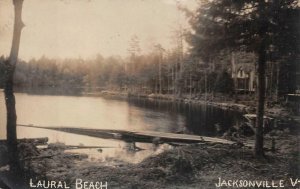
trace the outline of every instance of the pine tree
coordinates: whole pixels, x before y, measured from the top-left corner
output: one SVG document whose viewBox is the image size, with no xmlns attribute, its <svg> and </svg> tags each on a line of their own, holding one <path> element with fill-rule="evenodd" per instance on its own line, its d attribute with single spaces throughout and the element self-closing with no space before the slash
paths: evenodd
<svg viewBox="0 0 300 189">
<path fill-rule="evenodd" d="M 190 52 L 194 55 L 199 56 L 204 60 L 208 60 L 224 49 L 235 51 L 237 50 L 242 51 L 254 52 L 258 58 L 257 62 L 258 88 L 258 92 L 256 130 L 255 156 L 264 156 L 263 147 L 263 121 L 265 98 L 265 71 L 266 63 L 272 52 L 281 58 L 293 56 L 299 56 L 299 8 L 297 0 L 212 0 L 200 3 L 200 6 L 190 20 L 191 25 L 194 31 L 189 36 L 188 41 L 192 47 Z"/>
</svg>

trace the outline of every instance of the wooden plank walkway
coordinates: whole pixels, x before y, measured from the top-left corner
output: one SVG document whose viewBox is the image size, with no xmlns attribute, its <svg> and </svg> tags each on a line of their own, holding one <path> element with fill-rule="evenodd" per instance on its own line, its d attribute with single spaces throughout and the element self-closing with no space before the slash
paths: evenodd
<svg viewBox="0 0 300 189">
<path fill-rule="evenodd" d="M 209 142 L 216 143 L 229 144 L 231 145 L 235 143 L 235 142 L 223 139 L 211 137 L 202 136 L 186 134 L 167 133 L 162 132 L 148 131 L 132 131 L 131 133 L 138 136 L 153 138 L 158 138 L 161 140 L 171 142 L 185 142 L 190 143 Z"/>
<path fill-rule="evenodd" d="M 150 143 L 157 142 L 169 142 L 192 143 L 215 143 L 226 144 L 231 145 L 236 143 L 236 142 L 224 139 L 219 138 L 202 136 L 186 134 L 181 134 L 169 133 L 150 131 L 131 131 L 121 130 L 99 129 L 84 128 L 72 127 L 52 127 L 17 124 L 19 125 L 17 126 L 45 129 L 60 131 L 70 133 L 89 136 L 94 137 L 107 139 L 111 139 L 122 140 L 128 142 L 146 142 Z M 252 147 L 252 145 L 244 144 L 245 146 Z"/>
</svg>

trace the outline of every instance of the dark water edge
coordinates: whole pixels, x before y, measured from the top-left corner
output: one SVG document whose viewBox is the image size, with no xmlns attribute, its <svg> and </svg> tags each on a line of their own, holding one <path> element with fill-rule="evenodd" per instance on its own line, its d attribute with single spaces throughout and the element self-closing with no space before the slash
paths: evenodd
<svg viewBox="0 0 300 189">
<path fill-rule="evenodd" d="M 36 87 L 24 87 L 16 86 L 15 88 L 14 86 L 14 91 L 20 93 L 26 93 L 32 95 L 45 95 L 62 96 L 82 96 L 82 90 L 81 88 L 71 87 L 50 87 L 46 86 Z"/>
<path fill-rule="evenodd" d="M 108 96 L 98 95 L 90 95 L 82 93 L 82 89 L 76 88 L 60 88 L 56 87 L 48 88 L 50 87 L 30 88 L 19 88 L 15 88 L 16 92 L 26 93 L 32 95 L 42 95 L 65 96 L 99 96 L 106 99 L 110 100 L 116 100 L 127 101 L 129 106 L 134 106 L 143 109 L 158 112 L 162 115 L 166 115 L 173 118 L 174 124 L 177 122 L 182 122 L 184 123 L 183 127 L 178 130 L 172 130 L 172 132 L 179 133 L 191 134 L 209 136 L 222 136 L 230 128 L 236 125 L 239 125 L 245 121 L 242 113 L 238 111 L 221 109 L 221 108 L 199 103 L 196 104 L 192 103 L 186 103 L 183 101 L 178 100 L 174 101 L 173 100 L 153 98 L 152 99 L 141 96 L 140 97 L 131 95 L 132 96 L 117 95 L 113 96 L 109 95 Z M 178 120 L 178 115 L 184 118 L 184 120 Z"/>
<path fill-rule="evenodd" d="M 213 106 L 201 104 L 188 104 L 181 102 L 174 102 L 166 100 L 151 99 L 141 98 L 129 98 L 128 100 L 129 104 L 142 108 L 149 109 L 172 115 L 181 114 L 185 119 L 185 130 L 177 131 L 179 133 L 194 134 L 198 135 L 211 136 L 221 136 L 230 128 L 235 125 L 239 125 L 245 121 L 243 114 L 237 111 L 228 110 L 224 110 Z"/>
<path fill-rule="evenodd" d="M 26 93 L 32 95 L 68 96 L 83 97 L 100 97 L 109 100 L 118 100 L 128 102 L 128 106 L 134 106 L 145 109 L 160 112 L 169 116 L 174 117 L 174 123 L 181 120 L 177 120 L 176 115 L 180 115 L 184 117 L 184 127 L 178 130 L 172 130 L 172 132 L 211 136 L 221 136 L 232 127 L 241 125 L 246 121 L 242 114 L 249 112 L 249 109 L 245 110 L 245 106 L 237 107 L 233 104 L 229 103 L 220 103 L 212 101 L 208 102 L 208 104 L 200 100 L 190 100 L 182 98 L 173 98 L 170 96 L 160 95 L 149 98 L 149 95 L 132 94 L 117 92 L 101 92 L 97 91 L 91 92 L 92 91 L 86 92 L 83 88 L 69 87 L 50 87 L 46 86 L 44 87 L 15 87 L 15 92 Z M 281 121 L 279 129 L 283 130 L 287 127 L 296 133 L 299 133 L 299 123 L 290 120 L 279 116 L 275 119 L 280 120 L 285 119 Z M 250 112 L 256 113 L 254 112 L 250 110 Z"/>
</svg>

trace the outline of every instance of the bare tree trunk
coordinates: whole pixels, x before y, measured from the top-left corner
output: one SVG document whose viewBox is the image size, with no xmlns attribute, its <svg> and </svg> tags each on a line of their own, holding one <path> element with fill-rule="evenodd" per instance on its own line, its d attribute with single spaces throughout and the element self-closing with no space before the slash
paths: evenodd
<svg viewBox="0 0 300 189">
<path fill-rule="evenodd" d="M 192 99 L 192 75 L 190 70 L 189 77 L 189 82 L 190 86 L 189 91 L 189 98 Z"/>
<path fill-rule="evenodd" d="M 204 75 L 205 79 L 204 77 L 205 81 L 205 103 L 207 100 L 207 95 L 208 91 L 207 86 L 207 70 L 205 70 L 205 77 Z"/>
<path fill-rule="evenodd" d="M 162 58 L 162 53 L 163 52 L 159 52 L 159 94 L 162 94 L 162 69 L 161 71 L 162 67 L 162 62 L 163 56 Z M 161 49 L 159 50 L 161 51 Z"/>
<path fill-rule="evenodd" d="M 180 56 L 179 56 L 177 64 L 178 64 L 178 68 L 176 69 L 178 69 L 176 73 L 176 79 L 177 85 L 176 83 L 177 87 L 177 92 L 176 94 L 178 98 L 181 98 L 182 94 L 182 86 L 183 88 L 182 83 L 182 65 Z"/>
<path fill-rule="evenodd" d="M 172 93 L 174 98 L 176 95 L 176 80 L 175 71 L 175 67 L 176 66 L 172 65 L 172 84 L 173 88 Z"/>
<path fill-rule="evenodd" d="M 167 94 L 169 94 L 170 90 L 170 78 L 169 73 L 170 69 L 170 65 L 168 63 L 167 76 Z"/>
<path fill-rule="evenodd" d="M 279 90 L 279 85 L 280 73 L 279 75 L 280 71 L 280 67 L 278 66 L 280 66 L 280 62 L 277 62 L 276 67 L 276 102 L 280 101 L 279 100 L 279 95 L 280 97 Z"/>
<path fill-rule="evenodd" d="M 271 66 L 270 70 L 270 74 L 269 85 L 268 83 L 267 87 L 269 90 L 268 96 L 271 97 L 271 100 L 274 100 L 273 96 L 274 97 L 272 94 L 273 94 L 273 79 L 274 67 L 274 63 L 272 63 L 274 62 L 270 63 L 270 68 Z"/>
<path fill-rule="evenodd" d="M 264 122 L 263 118 L 264 114 L 265 94 L 265 70 L 266 58 L 266 54 L 265 37 L 261 42 L 259 50 L 258 67 L 257 69 L 258 73 L 258 94 L 257 92 L 258 98 L 257 102 L 256 123 L 256 134 L 255 139 L 256 137 L 255 144 L 255 156 L 258 157 L 262 157 L 264 154 L 263 145 L 264 147 L 263 127 L 263 122 Z"/>
<path fill-rule="evenodd" d="M 234 88 L 234 99 L 236 103 L 237 101 L 237 87 L 238 89 L 237 82 L 237 71 L 235 61 L 235 55 L 233 51 L 231 54 L 231 60 L 232 72 L 233 76 Z"/>
<path fill-rule="evenodd" d="M 12 170 L 16 170 L 20 169 L 19 161 L 18 160 L 17 137 L 16 125 L 17 119 L 15 104 L 15 98 L 13 90 L 13 85 L 14 85 L 13 81 L 14 73 L 18 59 L 18 55 L 21 35 L 21 31 L 24 26 L 21 16 L 22 14 L 22 10 L 23 0 L 13 0 L 15 14 L 14 25 L 13 37 L 11 50 L 9 60 L 6 64 L 7 71 L 6 74 L 6 82 L 4 91 L 5 95 L 6 106 L 7 114 L 7 139 L 9 158 L 10 162 L 10 166 Z"/>
</svg>

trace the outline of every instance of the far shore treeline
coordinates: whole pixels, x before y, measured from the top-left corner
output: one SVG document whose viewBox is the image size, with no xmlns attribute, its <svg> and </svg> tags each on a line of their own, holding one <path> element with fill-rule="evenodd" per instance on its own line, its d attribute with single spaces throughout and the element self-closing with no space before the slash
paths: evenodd
<svg viewBox="0 0 300 189">
<path fill-rule="evenodd" d="M 111 90 L 132 93 L 153 94 L 169 94 L 179 97 L 187 94 L 191 97 L 201 94 L 212 94 L 219 93 L 233 95 L 240 93 L 252 95 L 256 93 L 262 97 L 266 94 L 266 97 L 279 99 L 289 93 L 299 93 L 299 23 L 299 17 L 300 13 L 298 1 L 243 1 L 233 2 L 213 0 L 205 3 L 198 7 L 194 12 L 186 9 L 180 8 L 187 15 L 191 28 L 187 29 L 179 28 L 173 39 L 174 47 L 170 49 L 166 49 L 159 43 L 153 45 L 146 55 L 141 52 L 139 37 L 134 35 L 128 45 L 128 57 L 114 56 L 104 58 L 101 54 L 89 59 L 74 58 L 64 59 L 56 59 L 45 56 L 25 61 L 19 60 L 14 76 L 14 87 L 27 89 L 54 88 L 62 91 L 75 90 L 79 92 L 98 92 L 102 90 Z M 5 65 L 6 57 L 2 56 L 0 60 L 0 87 L 4 88 Z"/>
<path fill-rule="evenodd" d="M 211 65 L 198 62 L 192 62 L 188 59 L 184 60 L 184 67 L 180 71 L 180 66 L 178 62 L 176 53 L 172 53 L 163 56 L 158 53 L 151 53 L 146 55 L 136 55 L 128 58 L 114 57 L 105 58 L 99 55 L 93 59 L 84 60 L 79 58 L 75 59 L 54 59 L 43 57 L 36 59 L 32 59 L 28 61 L 20 61 L 16 70 L 15 77 L 15 87 L 20 88 L 50 88 L 79 89 L 82 91 L 89 91 L 112 90 L 142 93 L 146 94 L 151 93 L 171 94 L 186 93 L 192 93 L 211 92 L 215 91 L 218 92 L 231 93 L 233 90 L 233 81 L 229 72 L 229 60 L 222 60 L 224 63 L 224 68 L 215 70 L 208 71 L 206 76 L 204 76 L 203 67 L 208 70 Z M 0 73 L 4 73 L 5 67 L 3 63 L 6 59 L 2 57 L 0 60 Z M 3 86 L 3 77 L 0 76 L 1 86 Z"/>
<path fill-rule="evenodd" d="M 158 52 L 154 52 L 144 55 L 132 55 L 126 58 L 115 56 L 105 58 L 99 55 L 97 57 L 85 60 L 80 58 L 68 59 L 56 59 L 48 58 L 44 56 L 38 59 L 32 59 L 28 61 L 19 61 L 15 74 L 15 88 L 34 91 L 40 89 L 55 89 L 59 91 L 79 93 L 86 92 L 98 92 L 102 90 L 110 90 L 146 94 L 169 94 L 177 96 L 184 94 L 188 94 L 194 96 L 205 93 L 220 93 L 233 95 L 236 90 L 232 73 L 232 54 L 223 54 L 215 58 L 213 62 L 204 62 L 197 59 L 193 59 L 188 56 L 182 58 L 180 63 L 178 59 L 179 55 L 175 52 L 164 53 Z M 281 94 L 295 91 L 296 77 L 292 74 L 297 62 L 289 61 L 288 64 L 281 64 L 280 68 L 275 61 L 267 68 L 268 82 L 267 93 L 271 97 L 280 89 Z M 245 67 L 253 67 L 256 58 L 253 53 L 237 52 L 235 58 L 238 66 Z M 0 88 L 4 87 L 5 57 L 0 57 Z M 254 96 L 254 91 L 245 90 L 241 92 Z M 284 74 L 288 68 L 290 75 Z"/>
</svg>

